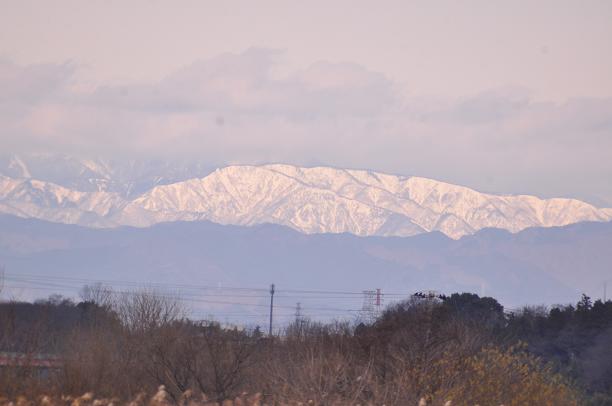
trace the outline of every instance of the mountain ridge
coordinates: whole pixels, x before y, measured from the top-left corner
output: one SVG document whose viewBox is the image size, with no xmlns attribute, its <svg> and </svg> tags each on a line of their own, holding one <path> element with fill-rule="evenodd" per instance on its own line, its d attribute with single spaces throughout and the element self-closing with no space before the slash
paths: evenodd
<svg viewBox="0 0 612 406">
<path fill-rule="evenodd" d="M 350 233 L 361 236 L 409 236 L 432 231 L 439 231 L 454 239 L 491 227 L 517 232 L 526 228 L 559 226 L 585 221 L 608 221 L 612 219 L 612 209 L 601 209 L 576 199 L 557 198 L 543 199 L 528 195 L 498 195 L 479 192 L 470 188 L 416 176 L 392 175 L 373 171 L 324 167 L 305 168 L 284 164 L 234 165 L 216 169 L 205 176 L 164 184 L 153 184 L 141 193 L 131 197 L 119 191 L 82 191 L 35 179 L 16 179 L 0 174 L 0 212 L 25 217 L 97 227 L 116 227 L 122 225 L 147 227 L 160 222 L 209 220 L 220 224 L 251 225 L 268 223 L 284 225 L 305 233 Z M 111 173 L 108 164 L 101 164 L 105 173 Z"/>
</svg>

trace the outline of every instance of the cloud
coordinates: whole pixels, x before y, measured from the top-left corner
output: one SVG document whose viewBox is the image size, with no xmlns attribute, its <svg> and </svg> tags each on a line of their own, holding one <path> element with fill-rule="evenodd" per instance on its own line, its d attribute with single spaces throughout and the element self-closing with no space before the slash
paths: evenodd
<svg viewBox="0 0 612 406">
<path fill-rule="evenodd" d="M 194 62 L 155 83 L 142 83 L 85 90 L 75 85 L 76 68 L 70 64 L 21 66 L 0 59 L 0 88 L 5 89 L 0 97 L 0 146 L 7 151 L 58 151 L 76 154 L 140 157 L 189 157 L 220 165 L 232 162 L 256 163 L 278 161 L 299 164 L 320 163 L 434 177 L 491 191 L 533 193 L 544 195 L 584 196 L 595 193 L 612 198 L 612 99 L 575 99 L 560 103 L 534 102 L 528 89 L 506 87 L 466 96 L 457 100 L 447 100 L 421 95 L 412 95 L 385 75 L 351 63 L 318 62 L 303 69 L 280 75 L 278 69 L 284 56 L 282 51 L 253 48 L 242 52 Z"/>
<path fill-rule="evenodd" d="M 146 110 L 163 113 L 184 112 L 222 112 L 234 114 L 281 116 L 296 118 L 311 118 L 320 116 L 371 115 L 380 113 L 382 108 L 396 102 L 392 82 L 381 74 L 369 71 L 357 64 L 319 62 L 304 70 L 282 78 L 273 77 L 273 69 L 281 53 L 277 51 L 252 48 L 241 54 L 227 54 L 208 60 L 199 61 L 176 72 L 156 84 L 99 88 L 92 97 L 91 101 L 107 108 L 117 108 L 135 110 Z"/>
<path fill-rule="evenodd" d="M 2 86 L 2 92 L 0 92 L 0 103 L 4 105 L 9 103 L 14 104 L 26 104 L 30 105 L 43 102 L 59 95 L 65 89 L 75 72 L 74 66 L 67 64 L 58 65 L 52 64 L 39 64 L 22 67 L 14 64 L 8 60 L 0 58 L 0 83 Z"/>
<path fill-rule="evenodd" d="M 435 122 L 445 121 L 462 125 L 478 125 L 492 123 L 499 123 L 515 117 L 525 111 L 530 106 L 530 92 L 526 89 L 514 87 L 508 87 L 491 90 L 470 96 L 454 102 L 445 107 L 431 113 L 428 119 Z"/>
</svg>

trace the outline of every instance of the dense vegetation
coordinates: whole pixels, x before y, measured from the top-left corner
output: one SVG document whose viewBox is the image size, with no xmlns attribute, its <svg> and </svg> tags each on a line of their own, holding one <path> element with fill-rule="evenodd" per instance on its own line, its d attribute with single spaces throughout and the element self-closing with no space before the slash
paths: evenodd
<svg viewBox="0 0 612 406">
<path fill-rule="evenodd" d="M 56 296 L 34 303 L 0 303 L 0 353 L 57 357 L 62 367 L 41 373 L 40 368 L 24 366 L 0 367 L 0 395 L 13 399 L 20 395 L 35 399 L 40 396 L 79 395 L 91 391 L 100 396 L 131 400 L 147 392 L 150 396 L 163 384 L 171 401 L 179 401 L 185 392 L 215 400 L 233 398 L 239 394 L 260 392 L 262 401 L 268 404 L 290 404 L 309 401 L 320 405 L 335 404 L 444 405 L 451 401 L 453 405 L 612 405 L 612 302 L 592 301 L 584 295 L 575 307 L 529 308 L 509 315 L 495 299 L 470 294 L 456 294 L 440 299 L 413 297 L 387 308 L 377 320 L 370 324 L 332 323 L 324 324 L 298 319 L 279 336 L 267 337 L 258 330 L 227 329 L 214 322 L 196 322 L 186 319 L 178 302 L 166 296 L 145 292 L 118 295 L 98 287 L 86 289 L 80 304 Z"/>
</svg>

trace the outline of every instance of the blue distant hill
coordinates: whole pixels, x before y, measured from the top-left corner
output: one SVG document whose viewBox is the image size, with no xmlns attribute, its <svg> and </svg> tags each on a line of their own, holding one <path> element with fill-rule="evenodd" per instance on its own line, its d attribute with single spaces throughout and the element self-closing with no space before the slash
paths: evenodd
<svg viewBox="0 0 612 406">
<path fill-rule="evenodd" d="M 29 298 L 44 297 L 54 292 L 75 296 L 78 287 L 96 280 L 118 281 L 120 289 L 142 286 L 164 286 L 179 290 L 185 287 L 219 287 L 214 295 L 204 289 L 198 299 L 209 297 L 211 306 L 204 302 L 197 304 L 202 312 L 218 310 L 217 302 L 235 302 L 238 290 L 224 291 L 225 287 L 260 288 L 263 293 L 246 302 L 263 306 L 267 302 L 265 290 L 273 282 L 280 290 L 302 290 L 352 292 L 348 296 L 326 294 L 321 299 L 325 306 L 357 311 L 361 305 L 360 291 L 381 288 L 387 303 L 421 290 L 435 290 L 445 293 L 467 291 L 495 297 L 507 307 L 575 302 L 582 291 L 597 298 L 602 295 L 604 281 L 612 278 L 612 223 L 583 223 L 557 228 L 534 228 L 515 234 L 490 228 L 455 241 L 437 232 L 403 238 L 391 237 L 359 237 L 348 234 L 323 234 L 305 235 L 282 226 L 266 225 L 251 227 L 227 226 L 204 222 L 183 222 L 163 223 L 145 229 L 126 227 L 111 229 L 94 229 L 3 215 L 0 219 L 0 263 L 6 270 L 4 297 Z M 279 294 L 278 302 L 289 318 L 291 308 L 300 298 L 298 292 Z M 313 310 L 311 314 L 324 317 L 328 313 Z M 310 303 L 302 303 L 306 311 Z M 310 304 L 313 309 L 322 306 Z"/>
</svg>

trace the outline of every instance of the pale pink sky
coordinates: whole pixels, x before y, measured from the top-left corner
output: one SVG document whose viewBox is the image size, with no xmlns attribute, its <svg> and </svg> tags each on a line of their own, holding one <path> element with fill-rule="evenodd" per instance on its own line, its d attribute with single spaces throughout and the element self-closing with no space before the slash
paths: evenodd
<svg viewBox="0 0 612 406">
<path fill-rule="evenodd" d="M 208 2 L 204 1 L 0 1 L 0 10 L 0 150 L 25 152 L 44 150 L 103 155 L 196 157 L 213 164 L 279 161 L 298 164 L 316 163 L 365 168 L 432 177 L 495 192 L 572 196 L 612 203 L 612 1 L 307 1 Z"/>
<path fill-rule="evenodd" d="M 72 61 L 79 66 L 79 77 L 97 84 L 157 80 L 198 59 L 207 59 L 226 52 L 241 52 L 253 46 L 286 50 L 282 70 L 298 69 L 320 60 L 357 63 L 387 75 L 411 93 L 444 96 L 461 96 L 501 86 L 521 86 L 531 89 L 535 98 L 560 101 L 572 97 L 612 97 L 612 56 L 610 40 L 612 36 L 612 3 L 608 1 L 325 1 L 294 2 L 290 1 L 162 1 L 148 0 L 112 1 L 3 1 L 0 16 L 0 53 L 22 64 Z"/>
</svg>

